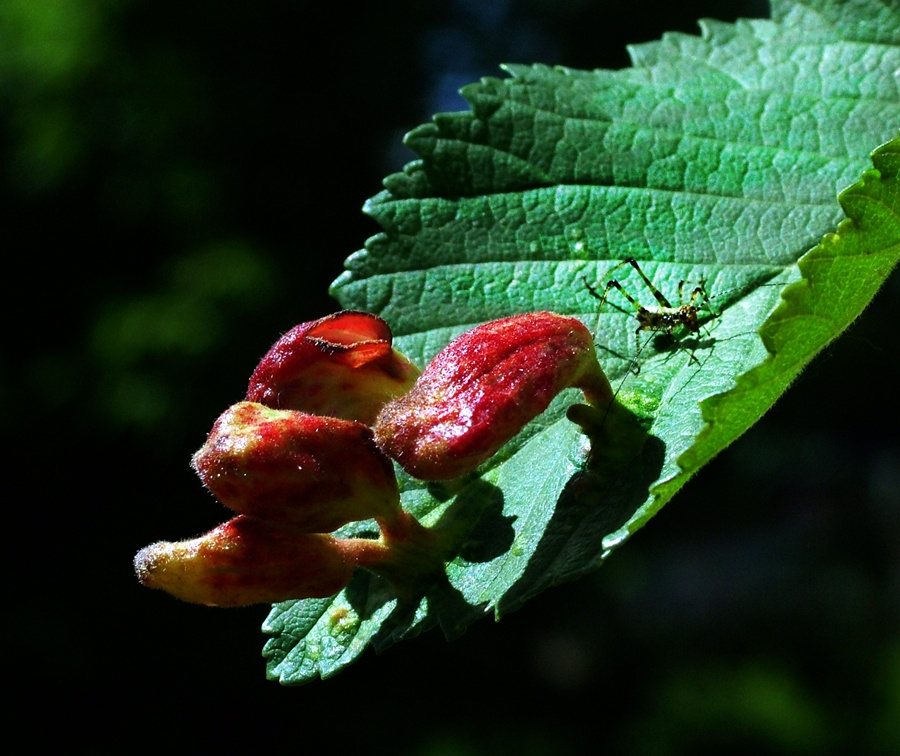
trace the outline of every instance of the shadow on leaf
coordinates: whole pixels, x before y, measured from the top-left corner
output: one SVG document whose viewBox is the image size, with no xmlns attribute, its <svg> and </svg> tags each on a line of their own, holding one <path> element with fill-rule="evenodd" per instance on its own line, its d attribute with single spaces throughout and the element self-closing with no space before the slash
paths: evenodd
<svg viewBox="0 0 900 756">
<path fill-rule="evenodd" d="M 648 498 L 650 486 L 657 480 L 664 461 L 665 446 L 659 438 L 647 435 L 636 417 L 621 405 L 616 404 L 596 422 L 598 411 L 579 404 L 570 409 L 570 417 L 584 428 L 591 442 L 586 464 L 569 479 L 557 501 L 555 509 L 520 579 L 497 603 L 498 616 L 517 608 L 530 598 L 553 585 L 576 578 L 597 567 L 610 552 L 603 540 L 623 527 Z"/>
</svg>

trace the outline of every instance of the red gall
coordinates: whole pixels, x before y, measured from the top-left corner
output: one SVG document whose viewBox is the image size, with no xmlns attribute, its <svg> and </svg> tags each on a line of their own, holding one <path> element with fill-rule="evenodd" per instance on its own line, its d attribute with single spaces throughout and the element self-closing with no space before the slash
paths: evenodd
<svg viewBox="0 0 900 756">
<path fill-rule="evenodd" d="M 384 403 L 408 390 L 413 384 L 419 372 L 413 363 L 392 347 L 392 332 L 385 321 L 369 313 L 354 311 L 343 311 L 294 327 L 278 340 L 260 362 L 250 379 L 245 399 L 278 409 L 288 409 L 358 421 L 371 425 Z"/>
<path fill-rule="evenodd" d="M 286 410 L 275 410 L 255 402 L 241 402 L 227 409 L 216 421 L 203 447 L 193 456 L 192 465 L 207 488 L 226 506 L 237 512 L 272 521 L 287 522 L 307 532 L 330 532 L 349 522 L 374 518 L 390 526 L 400 515 L 399 493 L 392 463 L 375 445 L 371 429 L 359 422 Z"/>
<path fill-rule="evenodd" d="M 492 321 L 464 333 L 439 352 L 418 378 L 411 391 L 383 406 L 374 426 L 376 443 L 409 473 L 425 481 L 453 478 L 475 469 L 549 406 L 552 399 L 566 387 L 581 388 L 588 403 L 600 407 L 613 401 L 613 392 L 599 365 L 590 331 L 577 319 L 549 312 L 535 312 Z"/>
<path fill-rule="evenodd" d="M 344 587 L 352 576 L 356 561 L 347 552 L 346 543 L 329 535 L 304 533 L 283 525 L 244 516 L 238 516 L 197 538 L 178 542 L 159 542 L 144 548 L 135 556 L 134 565 L 138 578 L 145 586 L 163 590 L 185 601 L 214 606 L 230 607 L 295 599 L 331 596 Z"/>
</svg>

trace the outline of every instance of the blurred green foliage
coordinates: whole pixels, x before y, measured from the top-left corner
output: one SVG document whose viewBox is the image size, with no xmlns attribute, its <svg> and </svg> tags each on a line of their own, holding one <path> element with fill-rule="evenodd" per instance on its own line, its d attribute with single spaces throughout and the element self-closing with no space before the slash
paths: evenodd
<svg viewBox="0 0 900 756">
<path fill-rule="evenodd" d="M 375 88 L 362 71 L 340 78 L 301 41 L 311 20 L 336 32 L 342 22 L 336 13 L 323 16 L 307 3 L 274 3 L 249 17 L 235 4 L 200 3 L 188 10 L 173 2 L 17 0 L 0 5 L 0 89 L 3 201 L 7 232 L 16 240 L 20 312 L 39 297 L 38 322 L 56 332 L 52 343 L 21 334 L 14 356 L 23 380 L 12 391 L 57 407 L 70 406 L 111 431 L 134 430 L 133 440 L 175 443 L 187 429 L 195 440 L 214 407 L 241 392 L 241 383 L 269 342 L 295 322 L 330 309 L 325 288 L 345 256 L 367 232 L 357 207 L 378 183 L 378 131 L 357 130 L 349 103 L 341 110 L 317 107 L 316 100 L 333 86 L 363 111 L 374 106 Z M 232 348 L 254 335 L 253 345 L 226 382 L 220 374 Z M 184 381 L 205 382 L 215 403 L 194 414 L 196 386 Z M 341 180 L 353 169 L 368 178 L 368 187 Z M 400 55 L 384 60 L 389 72 L 402 66 Z M 399 4 L 388 16 L 399 18 L 413 4 Z M 348 189 L 347 201 L 335 201 L 337 188 Z M 64 329 L 50 316 L 65 317 Z"/>
</svg>

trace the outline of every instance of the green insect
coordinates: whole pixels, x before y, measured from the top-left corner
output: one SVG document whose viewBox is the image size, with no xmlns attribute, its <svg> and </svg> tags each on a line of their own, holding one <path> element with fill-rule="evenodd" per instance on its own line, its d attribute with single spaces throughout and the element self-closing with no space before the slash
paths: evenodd
<svg viewBox="0 0 900 756">
<path fill-rule="evenodd" d="M 685 302 L 684 289 L 687 282 L 683 280 L 678 283 L 679 300 L 683 303 L 675 307 L 646 275 L 636 260 L 630 257 L 625 259 L 610 270 L 609 275 L 625 265 L 631 265 L 641 278 L 659 304 L 654 306 L 644 306 L 615 279 L 608 280 L 601 295 L 585 278 L 584 280 L 590 294 L 600 301 L 600 309 L 604 306 L 612 289 L 616 289 L 634 307 L 638 325 L 636 332 L 647 331 L 660 332 L 673 337 L 675 332 L 680 326 L 690 333 L 699 333 L 701 327 L 700 316 L 701 310 L 705 309 L 714 315 L 709 303 L 709 296 L 702 280 L 692 291 L 689 298 Z"/>
</svg>

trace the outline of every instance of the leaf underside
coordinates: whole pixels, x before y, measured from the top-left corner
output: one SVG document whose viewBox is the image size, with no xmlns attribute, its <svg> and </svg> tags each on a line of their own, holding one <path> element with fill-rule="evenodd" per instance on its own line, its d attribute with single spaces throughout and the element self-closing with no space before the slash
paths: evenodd
<svg viewBox="0 0 900 756">
<path fill-rule="evenodd" d="M 362 571 L 334 598 L 276 604 L 264 625 L 268 676 L 289 685 L 334 675 L 371 645 L 378 650 L 439 624 L 450 639 L 478 616 L 507 613 L 546 588 L 594 569 L 666 503 L 693 473 L 753 424 L 780 395 L 806 363 L 858 315 L 893 268 L 900 253 L 900 1 L 773 2 L 773 20 L 702 21 L 700 37 L 676 33 L 630 49 L 633 67 L 619 71 L 580 71 L 542 66 L 506 66 L 509 78 L 483 80 L 462 89 L 472 111 L 440 115 L 407 135 L 406 143 L 422 158 L 384 181 L 385 189 L 364 206 L 383 230 L 348 260 L 332 291 L 344 307 L 377 312 L 392 325 L 398 347 L 421 366 L 459 333 L 490 319 L 544 309 L 577 316 L 594 332 L 600 360 L 628 413 L 612 413 L 605 433 L 589 441 L 564 414 L 581 395 L 569 390 L 474 475 L 438 486 L 401 475 L 403 505 L 425 524 L 461 532 L 457 556 L 424 595 L 399 598 L 386 581 Z M 636 332 L 635 307 L 614 290 L 602 308 L 588 289 L 614 277 L 641 305 L 656 305 L 654 295 L 629 265 L 616 267 L 625 257 L 634 257 L 668 302 L 678 306 L 698 287 L 703 326 L 698 334 Z M 374 534 L 372 523 L 355 523 L 338 534 Z"/>
</svg>

